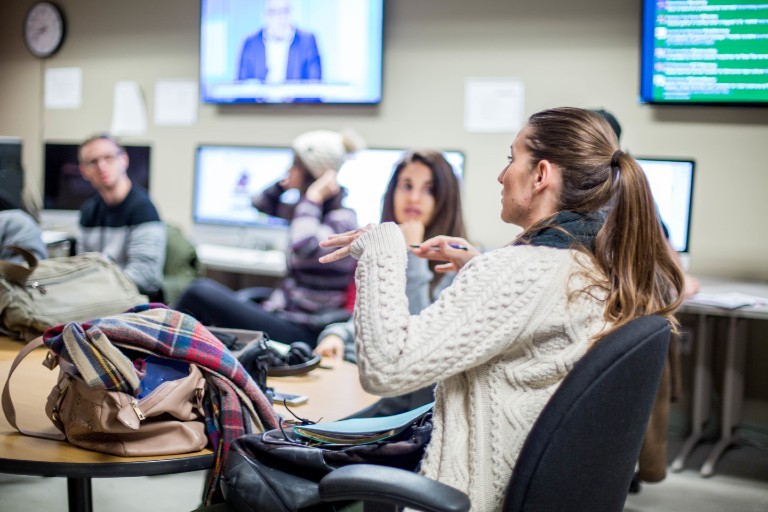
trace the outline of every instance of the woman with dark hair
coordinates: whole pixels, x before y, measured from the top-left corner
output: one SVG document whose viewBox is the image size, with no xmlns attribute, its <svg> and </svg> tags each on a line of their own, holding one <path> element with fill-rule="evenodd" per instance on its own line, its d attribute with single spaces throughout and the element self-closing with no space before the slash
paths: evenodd
<svg viewBox="0 0 768 512">
<path fill-rule="evenodd" d="M 369 392 L 384 396 L 404 393 L 436 383 L 433 434 L 421 467 L 424 475 L 453 486 L 468 494 L 474 511 L 501 510 L 504 491 L 525 438 L 544 405 L 576 362 L 608 333 L 641 315 L 660 314 L 676 327 L 674 313 L 682 298 L 683 274 L 668 252 L 645 175 L 635 160 L 621 150 L 613 130 L 598 113 L 576 108 L 556 108 L 533 114 L 515 138 L 506 165 L 499 176 L 502 220 L 523 227 L 522 233 L 508 246 L 480 255 L 450 246 L 459 240 L 446 235 L 428 239 L 414 253 L 448 262 L 439 269 L 460 271 L 436 302 L 416 316 L 409 315 L 405 290 L 406 247 L 401 230 L 391 222 L 334 236 L 320 245 L 342 247 L 321 260 L 330 263 L 351 254 L 357 260 L 355 317 L 357 350 L 362 386 Z"/>
<path fill-rule="evenodd" d="M 362 141 L 352 132 L 312 131 L 299 136 L 291 143 L 295 158 L 285 178 L 272 185 L 253 198 L 253 206 L 264 213 L 289 220 L 288 274 L 263 305 L 240 300 L 234 291 L 210 279 L 197 279 L 183 292 L 174 306 L 178 310 L 192 315 L 204 325 L 264 331 L 273 339 L 285 343 L 303 341 L 314 347 L 319 333 L 327 324 L 347 319 L 350 313 L 345 307 L 355 266 L 354 262 L 348 261 L 326 267 L 318 263 L 318 258 L 331 251 L 319 246 L 319 242 L 332 234 L 346 231 L 358 226 L 355 212 L 341 205 L 345 192 L 338 184 L 337 173 L 347 155 L 362 146 Z M 281 200 L 283 193 L 292 189 L 298 190 L 300 199 L 295 203 L 289 203 Z"/>
<path fill-rule="evenodd" d="M 460 184 L 454 170 L 441 153 L 431 150 L 418 150 L 408 152 L 399 160 L 388 183 L 383 199 L 381 222 L 394 222 L 398 224 L 408 245 L 419 245 L 426 239 L 442 234 L 464 238 L 466 234 L 462 212 Z M 406 275 L 406 293 L 408 297 L 408 307 L 410 314 L 417 314 L 435 300 L 442 290 L 448 286 L 455 275 L 435 272 L 436 263 L 409 254 Z M 342 358 L 356 363 L 353 322 L 349 321 L 330 325 L 320 334 L 315 352 L 327 357 Z"/>
</svg>

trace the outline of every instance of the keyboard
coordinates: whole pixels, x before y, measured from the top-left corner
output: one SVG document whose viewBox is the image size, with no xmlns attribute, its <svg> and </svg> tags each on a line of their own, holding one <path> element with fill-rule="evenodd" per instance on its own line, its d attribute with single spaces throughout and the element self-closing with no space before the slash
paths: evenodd
<svg viewBox="0 0 768 512">
<path fill-rule="evenodd" d="M 274 250 L 262 250 L 231 246 L 203 243 L 196 246 L 197 257 L 204 265 L 213 269 L 243 273 L 278 276 L 284 276 L 286 272 L 286 260 L 285 255 L 282 251 Z"/>
</svg>

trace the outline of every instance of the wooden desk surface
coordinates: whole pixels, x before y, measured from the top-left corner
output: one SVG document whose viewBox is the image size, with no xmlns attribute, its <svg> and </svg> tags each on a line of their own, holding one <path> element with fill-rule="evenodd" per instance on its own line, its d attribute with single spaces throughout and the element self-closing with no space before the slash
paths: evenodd
<svg viewBox="0 0 768 512">
<path fill-rule="evenodd" d="M 318 368 L 307 374 L 301 376 L 270 378 L 268 384 L 281 392 L 307 395 L 309 399 L 306 404 L 290 407 L 296 414 L 314 421 L 340 419 L 375 402 L 378 398 L 363 391 L 359 383 L 356 365 L 337 362 L 332 370 Z M 126 462 L 150 462 L 187 458 L 204 457 L 208 459 L 212 452 L 207 449 L 197 453 L 172 456 L 152 457 L 121 457 L 80 449 L 67 443 L 25 436 L 15 431 L 7 422 L 4 415 L 0 414 L 0 459 L 24 461 L 31 463 L 64 463 L 89 465 L 103 464 L 105 469 L 114 466 L 115 474 L 86 475 L 91 476 L 126 476 Z M 56 381 L 58 370 L 50 371 L 41 364 L 47 349 L 42 348 L 29 355 L 15 371 L 11 384 L 12 395 L 17 414 L 17 423 L 29 430 L 56 432 L 44 411 L 45 400 Z M 23 343 L 6 337 L 0 337 L 0 385 L 4 385 L 12 362 Z M 290 417 L 282 406 L 275 406 L 279 414 Z M 148 473 L 144 471 L 135 474 L 162 474 L 164 471 Z M 42 474 L 39 472 L 31 473 L 19 470 L 27 474 Z M 201 469 L 191 466 L 188 470 Z"/>
</svg>

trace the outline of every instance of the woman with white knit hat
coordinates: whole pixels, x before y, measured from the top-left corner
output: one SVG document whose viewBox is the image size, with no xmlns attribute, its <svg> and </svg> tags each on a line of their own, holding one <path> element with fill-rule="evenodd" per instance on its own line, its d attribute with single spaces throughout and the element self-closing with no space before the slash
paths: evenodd
<svg viewBox="0 0 768 512">
<path fill-rule="evenodd" d="M 210 279 L 201 279 L 194 282 L 182 294 L 174 307 L 193 316 L 206 325 L 264 331 L 274 340 L 285 342 L 303 341 L 312 346 L 316 345 L 318 333 L 328 324 L 348 318 L 350 313 L 346 306 L 355 266 L 353 261 L 345 260 L 331 266 L 318 264 L 318 258 L 333 251 L 320 247 L 319 242 L 332 234 L 344 232 L 357 227 L 357 219 L 354 211 L 341 205 L 346 192 L 338 185 L 337 174 L 349 153 L 362 149 L 363 141 L 354 133 L 320 130 L 307 132 L 295 138 L 291 145 L 294 153 L 294 160 L 285 177 L 267 188 L 252 199 L 253 206 L 264 213 L 290 221 L 290 236 L 287 254 L 288 273 L 266 302 L 261 305 L 240 300 L 234 291 Z M 289 203 L 281 201 L 284 192 L 293 188 L 299 192 L 299 202 Z"/>
</svg>

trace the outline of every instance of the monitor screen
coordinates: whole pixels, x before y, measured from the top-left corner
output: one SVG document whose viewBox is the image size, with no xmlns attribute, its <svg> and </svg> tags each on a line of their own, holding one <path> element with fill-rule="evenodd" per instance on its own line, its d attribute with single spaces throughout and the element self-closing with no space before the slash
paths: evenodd
<svg viewBox="0 0 768 512">
<path fill-rule="evenodd" d="M 24 173 L 22 167 L 22 142 L 20 138 L 10 137 L 0 137 L 0 209 L 13 209 L 21 207 L 22 203 L 22 192 L 24 185 Z"/>
<path fill-rule="evenodd" d="M 689 252 L 689 244 L 695 164 L 694 160 L 635 157 L 647 176 L 650 187 L 660 215 L 668 231 L 671 244 L 676 251 L 685 253 Z"/>
<path fill-rule="evenodd" d="M 200 86 L 202 101 L 212 103 L 292 103 L 297 102 L 347 104 L 376 104 L 381 101 L 382 67 L 383 0 L 202 0 L 200 40 Z"/>
<path fill-rule="evenodd" d="M 204 145 L 198 147 L 196 163 L 193 208 L 193 219 L 196 223 L 241 226 L 278 227 L 287 225 L 286 221 L 262 213 L 251 207 L 251 197 L 283 177 L 292 163 L 293 151 L 286 147 L 268 147 Z M 380 222 L 382 197 L 395 165 L 405 152 L 401 149 L 366 149 L 353 154 L 341 168 L 338 176 L 339 182 L 348 192 L 345 202 L 346 206 L 356 211 L 360 225 Z M 462 176 L 464 164 L 464 154 L 458 151 L 445 151 L 444 155 L 458 176 Z M 283 197 L 284 202 L 297 201 L 296 191 L 287 191 Z"/>
<path fill-rule="evenodd" d="M 66 210 L 78 210 L 84 201 L 95 193 L 95 189 L 82 176 L 80 172 L 78 157 L 79 144 L 63 143 L 45 143 L 44 154 L 44 196 L 43 205 L 45 209 Z M 133 183 L 137 183 L 149 191 L 150 163 L 151 148 L 147 146 L 125 145 L 125 149 L 129 159 L 129 166 L 127 172 Z"/>
<path fill-rule="evenodd" d="M 640 101 L 647 103 L 768 105 L 768 42 L 766 35 L 768 24 L 768 5 L 764 2 L 724 0 L 678 1 L 643 0 L 641 36 L 641 74 Z"/>
</svg>

